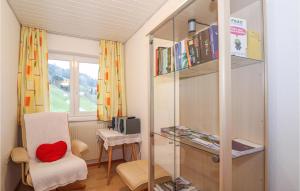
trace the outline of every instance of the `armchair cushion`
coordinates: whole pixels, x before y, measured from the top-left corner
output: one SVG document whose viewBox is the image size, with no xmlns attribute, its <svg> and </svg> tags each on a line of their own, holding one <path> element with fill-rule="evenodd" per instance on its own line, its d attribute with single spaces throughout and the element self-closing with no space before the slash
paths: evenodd
<svg viewBox="0 0 300 191">
<path fill-rule="evenodd" d="M 25 148 L 21 147 L 17 147 L 13 149 L 11 153 L 11 157 L 13 162 L 18 163 L 25 163 L 29 162 L 29 159 L 28 154 Z"/>
<path fill-rule="evenodd" d="M 74 182 L 78 180 L 83 180 L 87 178 L 87 167 L 85 161 L 76 156 L 69 152 L 62 159 L 49 163 L 44 163 L 33 160 L 30 160 L 29 165 L 29 169 L 33 184 L 34 190 L 37 191 L 41 191 L 52 190 L 58 187 L 64 186 Z"/>
</svg>

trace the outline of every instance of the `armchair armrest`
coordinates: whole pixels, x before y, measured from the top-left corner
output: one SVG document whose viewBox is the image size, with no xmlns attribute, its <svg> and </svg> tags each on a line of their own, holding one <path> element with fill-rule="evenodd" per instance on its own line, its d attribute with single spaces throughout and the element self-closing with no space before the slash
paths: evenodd
<svg viewBox="0 0 300 191">
<path fill-rule="evenodd" d="M 72 153 L 75 155 L 81 157 L 81 154 L 86 151 L 88 150 L 88 148 L 87 144 L 86 144 L 83 142 L 79 140 L 73 140 L 71 141 Z"/>
<path fill-rule="evenodd" d="M 13 149 L 11 153 L 11 157 L 12 161 L 19 164 L 22 163 L 28 163 L 29 161 L 29 157 L 27 152 L 25 148 L 21 147 L 17 147 Z"/>
</svg>

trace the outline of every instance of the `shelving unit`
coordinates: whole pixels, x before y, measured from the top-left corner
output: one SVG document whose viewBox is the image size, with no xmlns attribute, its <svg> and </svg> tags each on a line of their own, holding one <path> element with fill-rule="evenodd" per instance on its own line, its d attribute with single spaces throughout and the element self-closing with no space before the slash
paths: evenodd
<svg viewBox="0 0 300 191">
<path fill-rule="evenodd" d="M 154 164 L 158 164 L 169 172 L 174 181 L 181 177 L 189 182 L 195 191 L 263 191 L 265 187 L 265 124 L 265 73 L 264 48 L 263 0 L 228 0 L 222 1 L 200 0 L 190 0 L 163 21 L 149 33 L 150 51 L 151 88 L 150 105 L 150 140 L 149 159 L 150 163 L 149 190 L 155 190 Z M 217 24 L 219 32 L 218 43 L 219 58 L 195 65 L 190 64 L 187 68 L 175 71 L 178 52 L 174 51 L 168 61 L 172 67 L 169 73 L 157 75 L 158 68 L 156 49 L 161 46 L 175 50 L 175 44 L 183 40 L 194 38 L 197 33 L 206 29 L 204 25 L 196 25 L 196 32 L 188 33 L 188 22 L 191 18 L 208 25 Z M 242 57 L 231 54 L 231 43 L 229 19 L 233 17 L 246 20 L 248 38 L 245 42 L 250 45 L 249 34 L 256 34 L 258 38 L 255 44 L 261 59 L 254 59 L 249 55 L 250 48 L 246 49 L 249 56 Z M 179 190 L 174 185 L 174 190 Z M 171 185 L 177 184 L 167 183 Z"/>
</svg>

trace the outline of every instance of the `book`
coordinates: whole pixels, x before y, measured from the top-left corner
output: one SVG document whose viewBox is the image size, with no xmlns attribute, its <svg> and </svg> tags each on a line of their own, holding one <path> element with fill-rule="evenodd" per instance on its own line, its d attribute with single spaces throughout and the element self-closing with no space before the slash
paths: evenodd
<svg viewBox="0 0 300 191">
<path fill-rule="evenodd" d="M 173 71 L 172 68 L 172 49 L 170 46 L 167 50 L 168 52 L 168 56 L 167 69 L 168 73 L 172 72 Z"/>
<path fill-rule="evenodd" d="M 191 57 L 190 59 L 189 47 L 188 42 L 190 40 L 185 40 L 184 43 L 186 51 L 187 57 L 187 62 L 188 60 L 187 64 L 188 62 L 188 67 L 191 67 L 191 59 L 190 61 Z"/>
<path fill-rule="evenodd" d="M 172 49 L 170 46 L 169 48 L 165 47 L 158 47 L 156 50 L 156 68 L 155 73 L 156 71 L 156 75 L 160 75 L 165 74 L 172 72 L 173 65 L 172 64 Z"/>
<path fill-rule="evenodd" d="M 191 40 L 187 40 L 188 53 L 189 59 L 189 65 L 190 67 L 194 65 L 196 65 L 196 51 L 194 43 L 194 41 L 192 38 Z"/>
<path fill-rule="evenodd" d="M 254 31 L 248 31 L 247 38 L 248 36 L 248 43 L 247 54 L 248 58 L 259 60 L 263 59 L 262 58 L 261 40 L 260 37 L 259 33 Z"/>
<path fill-rule="evenodd" d="M 168 72 L 168 50 L 167 48 L 163 48 L 162 51 L 162 74 L 167 74 Z"/>
<path fill-rule="evenodd" d="M 231 44 L 231 54 L 237 56 L 243 57 L 247 57 L 247 24 L 245 19 L 243 19 L 231 17 L 230 20 L 230 26 Z"/>
<path fill-rule="evenodd" d="M 210 39 L 209 29 L 208 28 L 200 32 L 198 37 L 199 37 L 200 54 L 200 59 L 201 63 L 210 61 L 211 60 L 212 60 L 211 50 Z"/>
<path fill-rule="evenodd" d="M 155 67 L 155 76 L 158 76 L 159 74 L 159 52 L 158 47 L 155 51 L 155 58 L 156 62 Z"/>
<path fill-rule="evenodd" d="M 163 57 L 162 53 L 163 47 L 158 47 L 158 55 L 159 65 L 158 63 L 159 69 L 159 75 L 163 74 Z"/>
<path fill-rule="evenodd" d="M 180 54 L 181 52 L 180 63 L 180 69 L 183 69 L 188 68 L 188 61 L 186 44 L 185 40 L 182 40 L 180 43 L 180 52 L 181 50 Z"/>
<path fill-rule="evenodd" d="M 212 59 L 215 60 L 213 59 L 217 59 L 219 58 L 219 54 L 218 37 L 218 25 L 214 24 L 209 27 L 210 38 L 211 50 Z"/>
<path fill-rule="evenodd" d="M 193 36 L 193 42 L 195 49 L 195 63 L 194 65 L 200 64 L 201 62 L 200 55 L 201 55 L 200 51 L 199 36 L 198 38 L 199 34 L 197 34 Z"/>
<path fill-rule="evenodd" d="M 175 71 L 181 70 L 180 69 L 180 61 L 181 63 L 180 59 L 181 61 L 180 56 L 181 58 L 180 49 L 180 42 L 179 42 L 175 44 Z"/>
</svg>

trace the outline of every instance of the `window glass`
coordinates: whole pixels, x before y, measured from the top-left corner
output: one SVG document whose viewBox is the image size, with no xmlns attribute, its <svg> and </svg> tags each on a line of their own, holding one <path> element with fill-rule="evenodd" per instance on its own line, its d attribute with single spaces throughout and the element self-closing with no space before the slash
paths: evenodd
<svg viewBox="0 0 300 191">
<path fill-rule="evenodd" d="M 70 80 L 70 61 L 56 60 L 48 60 L 48 77 L 49 81 L 50 101 L 50 111 L 57 112 L 70 112 Z"/>
<path fill-rule="evenodd" d="M 79 63 L 79 111 L 82 112 L 96 112 L 97 110 L 97 89 L 98 69 L 99 69 L 98 64 L 92 63 Z"/>
</svg>

